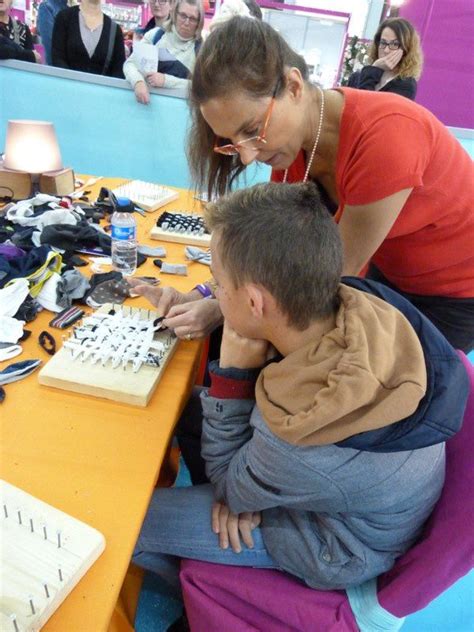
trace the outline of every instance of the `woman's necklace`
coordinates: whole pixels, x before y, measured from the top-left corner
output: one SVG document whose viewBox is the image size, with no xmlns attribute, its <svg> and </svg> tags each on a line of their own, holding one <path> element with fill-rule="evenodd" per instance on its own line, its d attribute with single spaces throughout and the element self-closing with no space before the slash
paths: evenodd
<svg viewBox="0 0 474 632">
<path fill-rule="evenodd" d="M 303 181 L 304 184 L 307 181 L 313 161 L 316 151 L 320 137 L 322 128 L 324 111 L 324 93 L 322 89 L 318 86 L 321 96 L 321 105 L 319 121 L 318 128 L 315 141 L 311 152 L 309 161 L 307 165 Z M 283 183 L 287 183 L 288 169 L 286 169 L 284 174 Z"/>
</svg>

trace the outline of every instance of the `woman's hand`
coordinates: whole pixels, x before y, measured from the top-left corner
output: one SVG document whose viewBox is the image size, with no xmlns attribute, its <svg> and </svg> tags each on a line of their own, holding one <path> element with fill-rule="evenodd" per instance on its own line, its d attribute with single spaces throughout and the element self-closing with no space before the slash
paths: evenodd
<svg viewBox="0 0 474 632">
<path fill-rule="evenodd" d="M 165 82 L 165 76 L 164 74 L 159 72 L 154 72 L 156 73 L 150 73 L 146 75 L 146 81 L 148 85 L 152 87 L 159 88 L 163 87 Z"/>
<path fill-rule="evenodd" d="M 166 313 L 166 317 L 163 321 L 163 325 L 173 329 L 177 337 L 187 339 L 187 340 L 207 337 L 213 331 L 222 323 L 222 315 L 217 300 L 207 298 L 194 301 L 176 304 Z"/>
<path fill-rule="evenodd" d="M 150 103 L 150 94 L 148 89 L 144 81 L 140 81 L 135 84 L 134 90 L 137 102 L 147 105 Z"/>
<path fill-rule="evenodd" d="M 385 71 L 386 70 L 393 70 L 397 67 L 401 60 L 403 56 L 404 52 L 400 47 L 398 50 L 390 51 L 388 55 L 381 57 L 375 61 L 372 65 L 380 68 Z"/>
<path fill-rule="evenodd" d="M 212 528 L 213 532 L 219 535 L 219 546 L 223 549 L 227 549 L 230 543 L 232 550 L 236 553 L 242 552 L 240 538 L 249 549 L 253 548 L 254 544 L 251 532 L 261 523 L 261 512 L 246 512 L 239 514 L 232 513 L 225 504 L 214 502 L 212 509 Z"/>
<path fill-rule="evenodd" d="M 264 340 L 244 338 L 234 331 L 227 322 L 224 322 L 224 327 L 220 353 L 219 364 L 220 368 L 239 368 L 246 369 L 259 368 L 263 366 L 267 360 L 269 345 L 268 341 Z"/>
<path fill-rule="evenodd" d="M 140 279 L 136 279 L 132 277 L 127 277 L 127 283 L 131 286 L 133 295 L 137 295 L 145 297 L 156 309 L 160 316 L 166 316 L 172 306 L 193 300 L 191 293 L 188 294 L 182 293 L 171 287 L 159 287 L 143 283 Z"/>
</svg>

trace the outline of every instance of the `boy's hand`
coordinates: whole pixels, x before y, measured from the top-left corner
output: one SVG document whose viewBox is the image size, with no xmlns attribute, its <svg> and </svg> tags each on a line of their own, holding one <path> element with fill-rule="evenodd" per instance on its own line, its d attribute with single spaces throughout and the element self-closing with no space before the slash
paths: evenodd
<svg viewBox="0 0 474 632">
<path fill-rule="evenodd" d="M 249 369 L 262 367 L 266 362 L 269 345 L 268 341 L 256 339 L 250 339 L 242 337 L 236 332 L 224 320 L 223 334 L 220 353 L 219 366 L 222 368 L 234 368 Z"/>
<path fill-rule="evenodd" d="M 219 535 L 219 546 L 223 549 L 227 549 L 230 543 L 232 550 L 236 553 L 241 553 L 241 546 L 240 537 L 247 548 L 253 548 L 254 543 L 251 532 L 261 523 L 261 512 L 246 512 L 239 514 L 232 513 L 225 504 L 215 502 L 212 507 L 212 528 L 213 532 Z"/>
</svg>

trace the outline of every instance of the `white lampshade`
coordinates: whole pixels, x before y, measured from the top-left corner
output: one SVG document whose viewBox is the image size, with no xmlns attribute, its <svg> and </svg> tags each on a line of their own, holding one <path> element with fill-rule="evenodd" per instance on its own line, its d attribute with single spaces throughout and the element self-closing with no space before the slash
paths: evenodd
<svg viewBox="0 0 474 632">
<path fill-rule="evenodd" d="M 52 123 L 43 121 L 25 120 L 9 120 L 7 129 L 4 162 L 4 166 L 9 169 L 36 174 L 62 169 L 62 161 L 54 127 Z"/>
</svg>

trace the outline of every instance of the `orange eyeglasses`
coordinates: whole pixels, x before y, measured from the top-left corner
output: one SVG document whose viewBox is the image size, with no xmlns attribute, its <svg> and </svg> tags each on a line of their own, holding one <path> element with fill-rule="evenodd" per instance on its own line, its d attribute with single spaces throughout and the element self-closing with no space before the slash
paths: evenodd
<svg viewBox="0 0 474 632">
<path fill-rule="evenodd" d="M 239 154 L 242 147 L 249 149 L 253 151 L 258 151 L 259 148 L 251 145 L 251 143 L 261 143 L 266 144 L 266 132 L 273 108 L 274 107 L 275 97 L 277 89 L 276 88 L 273 95 L 266 114 L 265 120 L 260 132 L 257 135 L 234 144 L 229 144 L 219 145 L 221 138 L 216 136 L 214 148 L 214 152 L 229 156 L 235 155 Z"/>
</svg>

